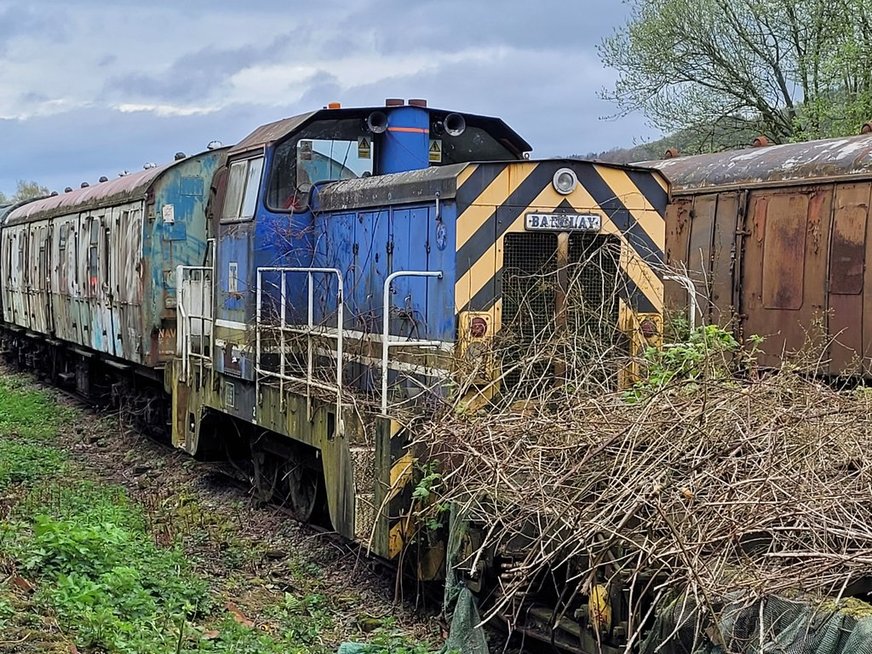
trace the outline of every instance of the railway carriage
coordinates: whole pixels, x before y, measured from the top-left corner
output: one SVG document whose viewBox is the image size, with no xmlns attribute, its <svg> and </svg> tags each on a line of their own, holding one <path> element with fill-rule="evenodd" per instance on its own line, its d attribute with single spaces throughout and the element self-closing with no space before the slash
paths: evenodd
<svg viewBox="0 0 872 654">
<path fill-rule="evenodd" d="M 872 373 L 872 270 L 869 264 L 872 240 L 868 227 L 872 173 L 872 135 L 865 135 L 761 147 L 652 162 L 672 183 L 673 200 L 667 213 L 667 260 L 671 267 L 686 267 L 699 297 L 699 318 L 732 327 L 740 337 L 761 336 L 765 339 L 759 346 L 761 364 L 778 368 L 785 354 L 811 347 L 820 359 L 818 373 L 867 379 Z M 665 293 L 670 308 L 687 307 L 686 289 L 670 282 Z"/>
<path fill-rule="evenodd" d="M 177 160 L 168 164 L 25 204 L 8 212 L 0 237 L 0 259 L 3 269 L 2 281 L 3 317 L 9 349 L 27 359 L 32 367 L 46 370 L 53 378 L 70 383 L 83 395 L 92 394 L 92 383 L 104 381 L 98 372 L 101 366 L 134 373 L 136 379 L 161 380 L 160 369 L 174 357 L 176 345 L 175 267 L 202 262 L 207 248 L 205 209 L 214 170 L 224 161 L 225 151 L 219 150 Z M 165 428 L 166 418 L 156 411 L 156 427 Z"/>
</svg>

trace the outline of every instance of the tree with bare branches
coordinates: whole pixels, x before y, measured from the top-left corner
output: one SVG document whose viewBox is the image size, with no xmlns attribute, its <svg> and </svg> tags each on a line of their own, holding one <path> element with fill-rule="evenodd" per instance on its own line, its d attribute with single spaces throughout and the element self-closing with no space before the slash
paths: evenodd
<svg viewBox="0 0 872 654">
<path fill-rule="evenodd" d="M 629 21 L 599 45 L 602 62 L 619 73 L 614 88 L 604 90 L 603 95 L 617 104 L 620 114 L 642 110 L 654 125 L 666 131 L 693 129 L 700 134 L 697 150 L 714 149 L 746 143 L 749 130 L 764 134 L 774 143 L 854 133 L 872 114 L 872 0 L 628 0 L 633 6 Z"/>
</svg>

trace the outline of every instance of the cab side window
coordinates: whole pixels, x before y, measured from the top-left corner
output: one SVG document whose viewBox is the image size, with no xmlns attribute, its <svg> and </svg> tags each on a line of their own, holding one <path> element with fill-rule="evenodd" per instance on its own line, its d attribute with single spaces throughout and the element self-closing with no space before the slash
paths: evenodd
<svg viewBox="0 0 872 654">
<path fill-rule="evenodd" d="M 225 221 L 240 221 L 250 219 L 254 217 L 258 192 L 263 166 L 263 157 L 241 161 L 237 161 L 231 164 L 221 219 Z"/>
</svg>

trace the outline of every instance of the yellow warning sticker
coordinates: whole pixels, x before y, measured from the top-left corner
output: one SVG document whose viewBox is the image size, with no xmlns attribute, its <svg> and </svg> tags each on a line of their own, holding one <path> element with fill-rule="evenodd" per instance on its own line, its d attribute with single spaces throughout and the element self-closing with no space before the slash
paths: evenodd
<svg viewBox="0 0 872 654">
<path fill-rule="evenodd" d="M 442 159 L 442 143 L 441 139 L 431 139 L 429 149 L 429 163 L 441 163 Z"/>
<path fill-rule="evenodd" d="M 365 136 L 360 136 L 358 139 L 358 159 L 371 159 L 371 141 L 369 137 Z"/>
<path fill-rule="evenodd" d="M 299 147 L 298 156 L 299 160 L 307 161 L 312 160 L 313 144 L 311 140 L 303 140 L 299 142 L 298 149 Z"/>
</svg>

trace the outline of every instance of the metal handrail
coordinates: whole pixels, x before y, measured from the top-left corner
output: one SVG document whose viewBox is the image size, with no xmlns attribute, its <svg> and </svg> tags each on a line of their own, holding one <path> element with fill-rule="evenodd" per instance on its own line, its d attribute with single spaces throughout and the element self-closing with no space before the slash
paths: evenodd
<svg viewBox="0 0 872 654">
<path fill-rule="evenodd" d="M 692 279 L 685 275 L 673 274 L 664 276 L 663 280 L 668 280 L 675 281 L 685 288 L 688 294 L 689 303 L 688 308 L 689 329 L 692 333 L 695 328 L 697 309 L 696 288 Z"/>
<path fill-rule="evenodd" d="M 202 266 L 181 266 L 176 267 L 176 283 L 177 301 L 176 305 L 177 321 L 177 350 L 182 359 L 182 377 L 185 381 L 190 370 L 191 359 L 199 360 L 201 375 L 204 366 L 211 366 L 215 323 L 212 308 L 212 294 L 211 290 L 214 283 L 214 268 Z M 188 313 L 185 306 L 187 297 L 184 284 L 186 273 L 200 272 L 200 313 Z M 200 320 L 200 352 L 194 352 L 191 347 L 193 327 L 196 320 Z M 209 352 L 204 352 L 204 344 L 207 322 L 209 327 L 208 336 Z M 206 291 L 207 273 L 209 288 L 208 298 L 210 310 L 209 314 L 205 313 L 207 295 Z M 193 279 L 192 274 L 189 279 Z"/>
<path fill-rule="evenodd" d="M 387 415 L 388 400 L 387 396 L 388 390 L 388 372 L 389 350 L 392 346 L 419 347 L 439 347 L 443 341 L 433 340 L 419 340 L 415 341 L 405 340 L 391 341 L 389 329 L 390 319 L 390 289 L 394 280 L 400 277 L 429 277 L 442 279 L 443 271 L 397 271 L 387 276 L 383 289 L 383 314 L 382 337 L 382 363 L 381 411 L 382 415 Z"/>
<path fill-rule="evenodd" d="M 312 419 L 311 388 L 318 388 L 336 393 L 336 418 L 337 432 L 342 430 L 342 403 L 344 290 L 341 270 L 334 268 L 310 267 L 263 267 L 257 269 L 256 306 L 256 344 L 255 363 L 256 385 L 259 384 L 260 375 L 279 379 L 280 398 L 280 409 L 284 409 L 284 382 L 304 383 L 306 387 L 308 420 Z M 314 290 L 312 282 L 313 274 L 326 274 L 335 275 L 338 283 L 337 292 L 337 335 L 325 334 L 337 339 L 336 356 L 336 386 L 314 381 L 314 348 L 313 337 L 321 328 L 314 324 Z M 305 378 L 287 374 L 285 365 L 286 333 L 291 332 L 299 333 L 301 329 L 297 326 L 288 326 L 286 321 L 287 285 L 287 273 L 307 273 L 307 326 L 305 332 L 307 336 L 307 373 Z M 263 282 L 263 273 L 275 272 L 281 274 L 280 291 L 281 316 L 279 328 L 280 340 L 280 364 L 278 373 L 263 369 L 261 365 L 262 348 L 261 340 Z"/>
</svg>

